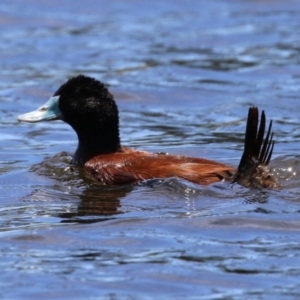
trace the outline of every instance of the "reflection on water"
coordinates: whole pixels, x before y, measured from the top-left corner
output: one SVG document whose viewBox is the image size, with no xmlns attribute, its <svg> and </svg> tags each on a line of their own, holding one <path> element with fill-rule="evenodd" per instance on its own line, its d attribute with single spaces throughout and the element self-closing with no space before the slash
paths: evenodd
<svg viewBox="0 0 300 300">
<path fill-rule="evenodd" d="M 1 67 L 0 78 L 0 204 L 1 295 L 6 299 L 136 299 L 169 297 L 181 299 L 207 298 L 216 299 L 299 298 L 299 194 L 299 147 L 300 139 L 299 110 L 300 74 L 299 53 L 300 5 L 298 1 L 184 1 L 147 2 L 143 0 L 110 2 L 89 0 L 83 2 L 28 0 L 26 4 L 18 0 L 0 4 Z M 222 182 L 204 188 L 176 178 L 152 180 L 135 185 L 116 187 L 101 186 L 87 177 L 82 169 L 70 165 L 71 153 L 77 148 L 76 134 L 65 123 L 18 124 L 16 117 L 43 104 L 66 78 L 80 73 L 93 76 L 109 84 L 120 109 L 121 137 L 124 145 L 141 149 L 209 158 L 237 166 L 242 152 L 245 122 L 248 106 L 255 105 L 265 110 L 268 119 L 273 119 L 276 144 L 271 166 L 282 186 L 281 191 L 252 190 Z"/>
</svg>

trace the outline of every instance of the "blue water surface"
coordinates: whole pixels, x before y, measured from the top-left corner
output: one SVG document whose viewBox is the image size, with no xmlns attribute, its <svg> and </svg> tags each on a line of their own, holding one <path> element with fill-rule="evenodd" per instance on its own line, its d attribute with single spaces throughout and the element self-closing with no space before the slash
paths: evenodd
<svg viewBox="0 0 300 300">
<path fill-rule="evenodd" d="M 299 154 L 300 134 L 299 112 L 300 108 L 300 2 L 295 0 L 278 1 L 232 0 L 197 1 L 146 1 L 142 0 L 98 1 L 56 1 L 2 1 L 0 5 L 0 104 L 0 267 L 0 299 L 298 299 L 300 295 L 300 204 L 299 200 L 300 158 Z M 29 124 L 17 123 L 17 116 L 41 106 L 69 77 L 79 74 L 92 76 L 108 84 L 119 106 L 122 144 L 139 149 L 209 158 L 237 166 L 241 157 L 248 107 L 254 105 L 265 110 L 268 120 L 273 119 L 276 143 L 271 168 L 282 186 L 282 190 L 252 190 L 222 182 L 205 188 L 179 179 L 155 180 L 132 186 L 108 187 L 98 185 L 77 168 L 70 168 L 70 158 L 77 145 L 76 135 L 68 125 L 60 122 Z"/>
</svg>

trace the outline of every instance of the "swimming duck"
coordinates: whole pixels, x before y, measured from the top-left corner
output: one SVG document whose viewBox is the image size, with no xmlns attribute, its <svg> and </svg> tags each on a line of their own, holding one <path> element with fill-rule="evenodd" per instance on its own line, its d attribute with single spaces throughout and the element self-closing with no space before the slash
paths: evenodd
<svg viewBox="0 0 300 300">
<path fill-rule="evenodd" d="M 249 108 L 245 138 L 244 151 L 238 168 L 214 161 L 208 159 L 146 152 L 121 146 L 119 134 L 119 124 L 118 109 L 113 97 L 104 84 L 97 80 L 83 75 L 79 75 L 70 79 L 62 85 L 46 103 L 35 111 L 18 116 L 18 121 L 31 122 L 61 120 L 70 125 L 78 135 L 78 146 L 72 161 L 73 165 L 82 166 L 95 179 L 103 184 L 112 185 L 135 183 L 148 179 L 173 177 L 182 178 L 197 184 L 206 185 L 224 180 L 232 182 L 237 182 L 247 187 L 276 187 L 276 182 L 268 168 L 274 146 L 273 137 L 271 133 L 272 121 L 270 123 L 265 140 L 263 142 L 266 120 L 264 110 L 261 115 L 260 125 L 258 130 L 259 118 L 258 108 L 254 107 Z"/>
</svg>

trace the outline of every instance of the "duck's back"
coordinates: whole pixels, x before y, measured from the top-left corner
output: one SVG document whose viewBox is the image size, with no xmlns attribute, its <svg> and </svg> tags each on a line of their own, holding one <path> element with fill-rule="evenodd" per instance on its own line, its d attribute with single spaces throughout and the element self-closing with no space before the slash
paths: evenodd
<svg viewBox="0 0 300 300">
<path fill-rule="evenodd" d="M 127 148 L 122 148 L 122 151 L 110 154 L 99 155 L 85 163 L 85 167 L 92 177 L 105 184 L 114 185 L 139 182 L 147 179 L 176 177 L 181 178 L 203 185 L 207 185 L 224 179 L 231 180 L 236 169 L 224 164 L 209 160 L 200 158 L 162 154 L 156 154 L 143 151 L 138 151 Z"/>
</svg>

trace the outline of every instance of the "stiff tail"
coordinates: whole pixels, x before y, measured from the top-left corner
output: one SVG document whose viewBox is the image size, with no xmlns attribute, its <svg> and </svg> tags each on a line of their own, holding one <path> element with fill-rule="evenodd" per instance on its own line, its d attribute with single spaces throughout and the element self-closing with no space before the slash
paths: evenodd
<svg viewBox="0 0 300 300">
<path fill-rule="evenodd" d="M 268 167 L 269 162 L 270 162 L 274 146 L 272 127 L 272 121 L 270 121 L 266 137 L 264 138 L 266 123 L 266 119 L 264 111 L 262 111 L 259 125 L 259 113 L 257 107 L 250 107 L 249 109 L 246 129 L 245 138 L 244 151 L 236 173 L 232 182 L 237 182 L 244 186 L 258 188 L 262 187 L 267 188 L 277 187 L 276 181 L 273 177 L 271 172 Z"/>
</svg>

